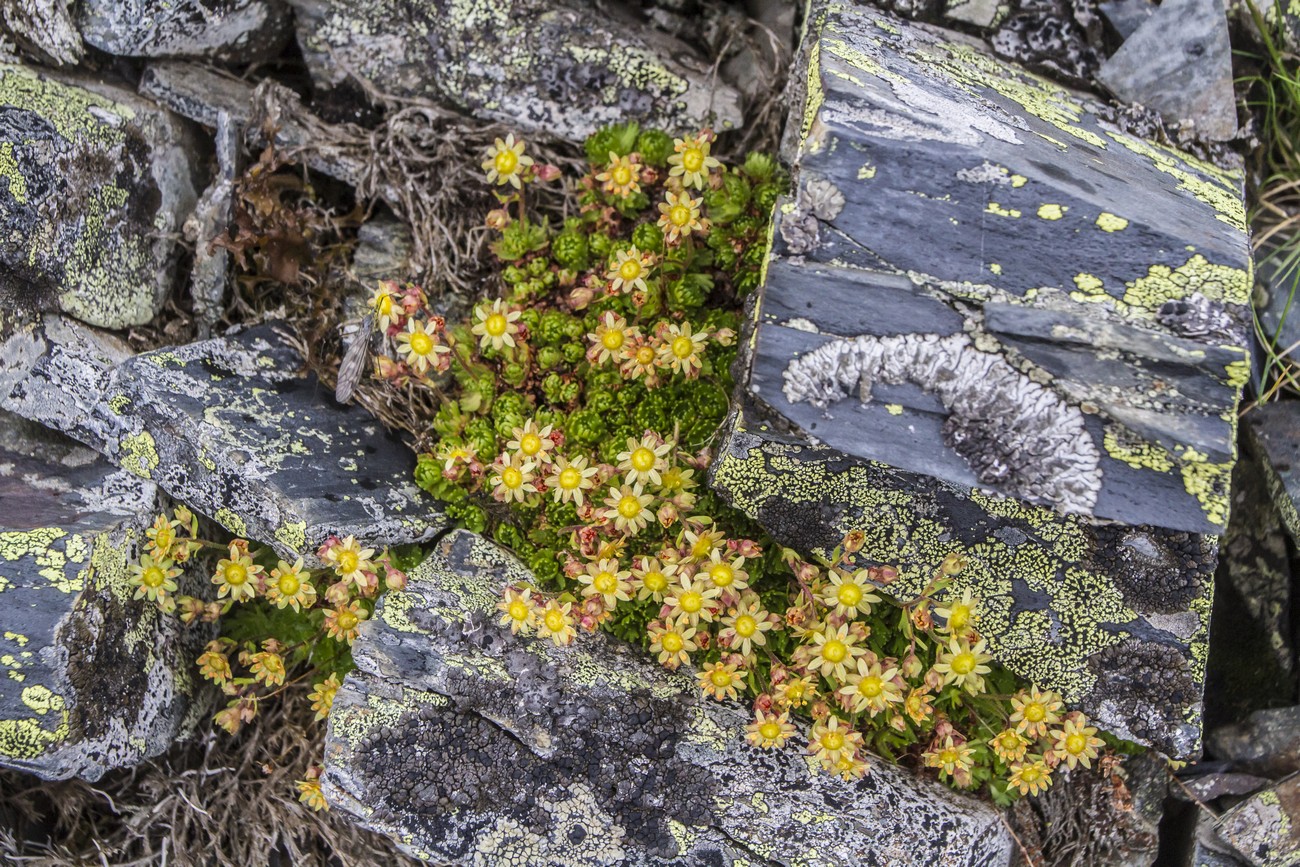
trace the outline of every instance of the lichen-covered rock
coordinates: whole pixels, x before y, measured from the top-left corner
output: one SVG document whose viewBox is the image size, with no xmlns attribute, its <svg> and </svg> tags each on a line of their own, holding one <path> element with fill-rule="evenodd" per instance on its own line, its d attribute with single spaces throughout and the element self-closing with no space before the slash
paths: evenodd
<svg viewBox="0 0 1300 867">
<path fill-rule="evenodd" d="M 118 328 L 147 323 L 158 311 L 172 283 L 175 236 L 196 200 L 190 161 L 196 146 L 184 122 L 131 92 L 109 84 L 60 76 L 23 66 L 0 65 L 0 305 L 62 311 L 96 326 Z"/>
<path fill-rule="evenodd" d="M 1294 540 L 1300 541 L 1300 404 L 1289 401 L 1277 401 L 1257 406 L 1243 417 L 1253 450 L 1259 455 L 1270 492 L 1285 525 Z"/>
<path fill-rule="evenodd" d="M 1251 271 L 1239 177 L 1121 132 L 1097 120 L 1097 105 L 973 48 L 958 36 L 912 25 L 860 7 L 836 4 L 814 19 L 804 52 L 805 97 L 793 107 L 786 150 L 796 169 L 795 192 L 779 209 L 737 411 L 713 472 L 713 485 L 784 544 L 824 556 L 853 528 L 869 537 L 857 561 L 895 563 L 902 571 L 900 598 L 919 593 L 947 552 L 962 549 L 972 561 L 957 583 L 985 600 L 990 651 L 1019 674 L 1059 691 L 1117 732 L 1182 757 L 1196 753 L 1216 539 L 1228 515 L 1228 484 L 1235 454 L 1235 412 L 1247 371 L 1246 326 Z"/>
<path fill-rule="evenodd" d="M 291 33 L 290 10 L 279 0 L 173 0 L 164 4 L 151 0 L 80 0 L 78 7 L 78 25 L 85 42 L 110 54 L 138 57 L 193 57 L 236 63 L 270 59 L 276 56 Z"/>
<path fill-rule="evenodd" d="M 277 335 L 274 326 L 262 326 L 231 336 L 143 354 L 115 363 L 93 354 L 94 339 L 51 316 L 41 323 L 19 328 L 0 348 L 0 407 L 70 433 L 127 470 L 155 482 L 171 496 L 223 524 L 230 532 L 272 545 L 282 556 L 303 556 L 313 563 L 315 550 L 329 535 L 354 535 L 364 543 L 385 546 L 427 540 L 446 527 L 438 505 L 413 484 L 414 455 L 363 409 L 335 405 L 313 375 L 303 375 L 303 358 Z M 66 338 L 69 330 L 80 335 L 80 345 Z"/>
<path fill-rule="evenodd" d="M 471 4 L 447 0 L 289 0 L 297 12 L 298 39 L 317 88 L 325 91 L 351 85 L 347 79 L 355 74 L 385 92 L 399 96 L 432 98 L 452 103 L 475 115 L 507 123 L 520 130 L 580 140 L 603 125 L 630 119 L 670 130 L 731 127 L 741 124 L 738 92 L 711 77 L 709 65 L 685 44 L 599 8 L 588 0 L 491 0 Z"/>
<path fill-rule="evenodd" d="M 1230 809 L 1217 820 L 1215 828 L 1219 837 L 1233 847 L 1253 867 L 1292 867 L 1300 862 L 1300 774 L 1295 774 L 1256 794 Z"/>
<path fill-rule="evenodd" d="M 513 636 L 496 622 L 501 587 L 530 577 L 519 563 L 484 539 L 460 530 L 444 538 L 435 552 L 411 574 L 405 591 L 388 593 L 352 650 L 359 669 L 350 674 L 335 699 L 329 722 L 323 785 L 331 806 L 394 838 L 412 855 L 438 863 L 541 867 L 614 864 L 913 865 L 1005 865 L 1010 861 L 1011 839 L 993 808 L 876 760 L 865 779 L 849 783 L 816 770 L 797 747 L 763 752 L 744 743 L 745 708 L 704 698 L 689 673 L 668 671 L 602 633 L 581 636 L 566 649 L 532 637 Z"/>
<path fill-rule="evenodd" d="M 84 49 L 80 35 L 72 19 L 69 0 L 8 0 L 0 6 L 0 44 L 4 43 L 6 34 L 12 36 L 20 48 L 40 61 L 56 65 L 75 64 L 80 60 Z"/>
<path fill-rule="evenodd" d="M 157 502 L 154 485 L 108 463 L 86 448 L 70 449 L 60 460 L 49 460 L 0 447 L 0 672 L 0 766 L 21 769 L 52 780 L 77 776 L 95 781 L 107 770 L 127 766 L 164 752 L 178 735 L 191 728 L 201 707 L 192 663 L 207 636 L 203 627 L 187 628 L 149 602 L 133 599 L 127 571 Z"/>
</svg>

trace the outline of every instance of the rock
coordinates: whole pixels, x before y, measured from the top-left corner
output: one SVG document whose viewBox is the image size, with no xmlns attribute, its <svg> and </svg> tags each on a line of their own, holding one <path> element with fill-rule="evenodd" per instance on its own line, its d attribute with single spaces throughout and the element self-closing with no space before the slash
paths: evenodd
<svg viewBox="0 0 1300 867">
<path fill-rule="evenodd" d="M 210 337 L 224 310 L 224 298 L 229 276 L 229 250 L 216 246 L 217 239 L 226 233 L 234 215 L 233 200 L 240 153 L 240 131 L 228 112 L 220 111 L 216 119 L 215 140 L 218 166 L 216 176 L 200 198 L 194 212 L 184 226 L 186 236 L 194 245 L 194 262 L 191 270 L 190 289 L 196 323 L 196 331 L 201 340 Z"/>
<path fill-rule="evenodd" d="M 850 529 L 867 534 L 855 563 L 889 562 L 901 570 L 891 593 L 907 599 L 922 591 L 947 553 L 961 550 L 971 561 L 956 583 L 984 599 L 989 650 L 1017 674 L 1058 691 L 1112 731 L 1176 756 L 1194 756 L 1199 748 L 1199 714 L 1217 537 L 1227 518 L 1236 408 L 1245 376 L 1250 260 L 1239 177 L 1115 130 L 1096 119 L 1098 105 L 990 57 L 957 38 L 856 7 L 833 7 L 809 37 L 806 99 L 793 106 L 787 150 L 797 174 L 794 196 L 779 206 L 772 250 L 736 408 L 711 472 L 713 487 L 787 546 L 825 558 Z"/>
<path fill-rule="evenodd" d="M 1181 799 L 1192 799 L 1204 803 L 1210 802 L 1226 796 L 1237 797 L 1251 794 L 1269 785 L 1270 781 L 1265 778 L 1243 773 L 1211 773 L 1183 780 L 1180 786 L 1170 787 L 1170 794 Z M 1198 769 L 1199 765 L 1189 767 Z"/>
<path fill-rule="evenodd" d="M 945 0 L 944 17 L 949 20 L 982 28 L 993 28 L 1002 22 L 1010 11 L 1010 5 L 1002 0 Z"/>
<path fill-rule="evenodd" d="M 348 80 L 359 78 L 391 96 L 441 99 L 483 118 L 510 124 L 515 130 L 579 140 L 606 124 L 630 119 L 678 132 L 709 125 L 722 130 L 742 123 L 738 92 L 712 80 L 708 64 L 685 44 L 640 24 L 600 12 L 590 0 L 491 0 L 471 6 L 447 0 L 290 0 L 297 13 L 298 39 L 318 91 L 355 87 Z"/>
<path fill-rule="evenodd" d="M 1192 843 L 1182 864 L 1186 867 L 1246 867 L 1246 863 L 1239 858 L 1228 845 L 1221 840 L 1214 831 L 1214 820 L 1203 812 L 1198 811 Z"/>
<path fill-rule="evenodd" d="M 1280 355 L 1293 357 L 1296 348 L 1300 346 L 1300 290 L 1300 262 L 1287 254 L 1285 245 L 1273 238 L 1262 244 L 1256 255 L 1256 279 L 1255 304 L 1264 339 Z"/>
<path fill-rule="evenodd" d="M 1279 401 L 1255 406 L 1244 416 L 1245 426 L 1252 449 L 1260 458 L 1269 491 L 1285 526 L 1294 540 L 1300 541 L 1300 414 L 1300 405 L 1289 401 Z"/>
<path fill-rule="evenodd" d="M 108 770 L 129 766 L 164 752 L 178 735 L 191 730 L 204 708 L 191 667 L 208 635 L 203 627 L 183 627 L 177 618 L 163 615 L 153 603 L 132 599 L 128 568 L 156 506 L 156 486 L 110 464 L 84 447 L 71 447 L 56 459 L 36 443 L 37 457 L 11 449 L 25 437 L 11 428 L 0 451 L 0 652 L 0 765 L 54 779 L 77 777 L 95 781 Z M 197 581 L 181 578 L 187 592 L 200 593 Z"/>
<path fill-rule="evenodd" d="M 1300 771 L 1300 706 L 1255 711 L 1243 722 L 1218 728 L 1209 733 L 1207 747 L 1218 758 L 1230 760 L 1236 768 L 1251 774 L 1277 778 Z"/>
<path fill-rule="evenodd" d="M 193 57 L 230 63 L 243 63 L 274 59 L 289 37 L 291 30 L 290 11 L 280 0 L 176 0 L 163 4 L 147 0 L 80 0 L 77 20 L 83 37 L 87 43 L 110 54 L 135 57 Z"/>
<path fill-rule="evenodd" d="M 174 237 L 196 200 L 189 161 L 197 146 L 181 121 L 125 89 L 12 65 L 0 67 L 0 172 L 0 306 L 50 310 L 59 309 L 93 325 L 117 329 L 147 323 L 159 311 L 173 280 Z"/>
<path fill-rule="evenodd" d="M 1077 10 L 1088 8 L 1089 4 L 1075 3 L 1070 0 L 1017 0 L 1014 11 L 1001 22 L 989 39 L 989 44 L 998 55 L 1076 86 L 1091 87 L 1102 58 L 1077 19 Z"/>
<path fill-rule="evenodd" d="M 1151 0 L 1112 0 L 1114 1 L 1098 4 L 1098 11 L 1115 32 L 1121 40 L 1126 40 L 1144 23 L 1151 17 L 1157 7 Z"/>
<path fill-rule="evenodd" d="M 601 633 L 581 636 L 566 649 L 535 638 L 513 635 L 497 624 L 499 593 L 504 584 L 531 579 L 523 567 L 500 548 L 467 531 L 455 531 L 411 574 L 405 591 L 388 593 L 352 648 L 358 667 L 345 681 L 330 712 L 322 783 L 332 808 L 395 838 L 406 852 L 437 863 L 533 865 L 584 864 L 716 864 L 1007 865 L 1012 843 L 994 808 L 876 760 L 865 778 L 852 784 L 812 769 L 799 747 L 763 752 L 744 743 L 744 726 L 752 717 L 742 705 L 703 698 L 691 673 L 658 667 L 642 652 Z"/>
<path fill-rule="evenodd" d="M 314 552 L 327 537 L 354 535 L 366 545 L 385 546 L 428 540 L 446 528 L 438 505 L 413 484 L 414 455 L 363 409 L 334 405 L 313 375 L 302 375 L 303 358 L 277 335 L 274 326 L 258 326 L 240 334 L 143 354 L 112 365 L 92 355 L 93 337 L 68 338 L 69 324 L 48 318 L 44 323 L 22 329 L 0 346 L 0 407 L 60 429 L 95 448 L 115 463 L 158 484 L 169 495 L 222 524 L 233 533 L 271 545 L 283 556 L 315 562 Z"/>
<path fill-rule="evenodd" d="M 1215 829 L 1219 837 L 1234 848 L 1248 863 L 1257 867 L 1290 867 L 1300 862 L 1300 773 L 1286 778 L 1270 788 L 1256 794 L 1224 813 L 1216 822 Z"/>
<path fill-rule="evenodd" d="M 1181 124 L 1190 122 L 1198 133 L 1213 140 L 1231 139 L 1237 132 L 1236 103 L 1233 85 L 1232 49 L 1222 0 L 1164 0 L 1152 16 L 1135 31 L 1099 70 L 1098 80 L 1120 99 L 1157 110 L 1168 123 Z"/>
<path fill-rule="evenodd" d="M 35 59 L 55 65 L 73 65 L 80 60 L 84 50 L 81 37 L 72 19 L 69 0 L 7 0 L 0 8 L 0 43 L 6 33 L 12 36 L 19 46 Z"/>
</svg>

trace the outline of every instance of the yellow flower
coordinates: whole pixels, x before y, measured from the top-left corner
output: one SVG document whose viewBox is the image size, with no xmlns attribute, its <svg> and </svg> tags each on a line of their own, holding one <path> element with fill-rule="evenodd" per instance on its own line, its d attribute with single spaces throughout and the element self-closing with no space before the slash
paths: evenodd
<svg viewBox="0 0 1300 867">
<path fill-rule="evenodd" d="M 506 448 L 517 452 L 527 459 L 534 459 L 544 462 L 547 456 L 547 452 L 554 446 L 554 441 L 550 438 L 553 426 L 549 425 L 539 429 L 535 421 L 529 418 L 523 426 L 514 428 L 512 432 L 513 439 L 507 442 Z"/>
<path fill-rule="evenodd" d="M 826 768 L 846 781 L 862 778 L 869 769 L 869 765 L 859 752 L 855 752 L 851 755 L 843 756 L 834 764 L 834 768 Z"/>
<path fill-rule="evenodd" d="M 1070 718 L 1066 719 L 1061 730 L 1054 733 L 1054 755 L 1072 769 L 1079 765 L 1090 769 L 1092 759 L 1098 758 L 1098 749 L 1105 743 L 1096 736 L 1097 728 L 1086 724 L 1086 719 L 1080 714 L 1072 714 Z"/>
<path fill-rule="evenodd" d="M 366 583 L 365 573 L 375 571 L 375 565 L 372 559 L 376 552 L 371 548 L 363 548 L 354 536 L 349 535 L 338 544 L 330 546 L 325 555 L 324 559 L 331 564 L 334 570 L 344 581 L 352 582 L 362 588 Z"/>
<path fill-rule="evenodd" d="M 457 445 L 450 442 L 443 442 L 439 447 L 437 458 L 444 461 L 444 471 L 448 473 L 454 472 L 458 464 L 468 464 L 478 457 L 473 449 L 467 446 Z"/>
<path fill-rule="evenodd" d="M 625 484 L 618 488 L 611 486 L 604 502 L 606 507 L 606 520 L 612 520 L 617 531 L 632 535 L 640 533 L 655 518 L 652 508 L 653 496 L 643 493 L 642 484 L 631 485 Z"/>
<path fill-rule="evenodd" d="M 822 630 L 810 633 L 813 640 L 811 659 L 808 666 L 813 672 L 819 672 L 829 679 L 844 680 L 850 667 L 856 665 L 856 661 L 865 651 L 856 645 L 854 636 L 850 635 L 847 624 L 842 624 L 836 628 L 826 627 Z"/>
<path fill-rule="evenodd" d="M 331 710 L 334 700 L 341 683 L 337 674 L 333 673 L 328 678 L 315 684 L 314 691 L 310 693 L 308 697 L 312 702 L 311 706 L 317 720 L 325 719 Z"/>
<path fill-rule="evenodd" d="M 393 322 L 395 312 L 400 314 L 400 308 L 395 308 L 395 300 L 393 290 L 397 288 L 393 282 L 381 280 L 371 298 L 371 306 L 375 316 L 378 328 L 382 332 L 386 332 Z"/>
<path fill-rule="evenodd" d="M 901 689 L 894 679 L 898 674 L 897 668 L 892 667 L 885 669 L 879 660 L 868 665 L 866 658 L 858 658 L 856 671 L 848 676 L 846 685 L 840 688 L 839 693 L 851 699 L 853 712 L 867 711 L 873 719 L 879 713 L 889 709 L 890 705 L 904 701 Z"/>
<path fill-rule="evenodd" d="M 738 698 L 738 689 L 744 686 L 742 675 L 737 672 L 737 666 L 733 664 L 715 663 L 709 663 L 696 675 L 701 687 L 705 693 L 718 700 Z"/>
<path fill-rule="evenodd" d="M 692 324 L 688 321 L 680 324 L 672 324 L 667 327 L 666 332 L 659 349 L 662 365 L 669 368 L 674 372 L 680 372 L 689 378 L 696 376 L 703 365 L 701 355 L 705 347 L 708 336 L 707 332 L 692 333 Z"/>
<path fill-rule="evenodd" d="M 256 597 L 258 576 L 263 572 L 263 567 L 254 563 L 246 551 L 233 543 L 230 547 L 230 558 L 219 560 L 212 582 L 217 585 L 219 598 L 229 596 L 232 601 L 250 600 Z"/>
<path fill-rule="evenodd" d="M 640 190 L 639 178 L 641 170 L 631 156 L 621 157 L 610 151 L 609 156 L 609 163 L 606 169 L 595 176 L 595 180 L 601 183 L 604 191 L 612 195 L 625 197 Z"/>
<path fill-rule="evenodd" d="M 351 644 L 359 634 L 360 625 L 367 616 L 366 612 L 356 600 L 347 604 L 326 611 L 323 625 L 329 637 Z"/>
<path fill-rule="evenodd" d="M 648 384 L 657 381 L 656 370 L 658 366 L 659 355 L 654 345 L 648 340 L 640 335 L 623 345 L 621 352 L 621 360 L 620 371 L 624 377 L 633 380 L 645 377 Z"/>
<path fill-rule="evenodd" d="M 424 323 L 413 318 L 406 323 L 406 330 L 397 335 L 398 353 L 416 374 L 422 375 L 433 367 L 437 367 L 437 359 L 439 355 L 451 353 L 451 349 L 439 342 L 437 336 L 427 331 Z"/>
<path fill-rule="evenodd" d="M 1019 761 L 1025 757 L 1029 741 L 1013 728 L 1007 728 L 1000 732 L 988 741 L 996 756 L 1004 762 L 1010 763 Z"/>
<path fill-rule="evenodd" d="M 965 689 L 972 694 L 977 694 L 984 689 L 983 675 L 992 671 L 986 663 L 992 658 L 984 652 L 985 642 L 982 638 L 972 646 L 966 638 L 951 638 L 948 649 L 940 654 L 933 669 L 944 676 L 944 682 L 954 684 Z"/>
<path fill-rule="evenodd" d="M 571 614 L 572 603 L 561 603 L 554 599 L 550 599 L 543 610 L 536 617 L 536 626 L 539 636 L 549 639 L 558 646 L 568 645 L 576 635 Z"/>
<path fill-rule="evenodd" d="M 148 554 L 142 554 L 138 562 L 131 564 L 128 582 L 136 588 L 133 598 L 138 600 L 144 598 L 157 602 L 164 600 L 168 594 L 176 591 L 178 585 L 174 579 L 181 574 L 181 570 L 175 567 L 172 561 L 165 557 L 156 559 Z"/>
<path fill-rule="evenodd" d="M 763 609 L 761 601 L 755 593 L 746 593 L 736 608 L 722 620 L 724 627 L 719 634 L 719 639 L 732 649 L 748 657 L 754 652 L 753 648 L 765 646 L 767 641 L 766 633 L 773 628 L 769 613 Z"/>
<path fill-rule="evenodd" d="M 680 618 L 693 625 L 701 621 L 711 622 L 715 616 L 717 604 L 717 597 L 722 593 L 719 589 L 706 585 L 703 580 L 681 575 L 680 584 L 665 598 L 665 605 L 669 607 L 672 618 Z"/>
<path fill-rule="evenodd" d="M 626 441 L 627 449 L 617 455 L 617 469 L 626 475 L 628 483 L 650 483 L 658 485 L 662 482 L 662 472 L 667 470 L 668 466 L 666 456 L 671 450 L 673 444 L 666 442 L 660 443 L 655 437 L 646 435 L 639 440 L 629 437 Z"/>
<path fill-rule="evenodd" d="M 314 811 L 328 810 L 329 808 L 319 781 L 314 779 L 296 781 L 296 786 L 299 791 L 299 801 Z"/>
<path fill-rule="evenodd" d="M 635 562 L 631 571 L 632 583 L 639 600 L 650 599 L 657 602 L 662 600 L 678 569 L 676 564 L 663 565 L 658 558 L 642 557 Z"/>
<path fill-rule="evenodd" d="M 599 596 L 608 610 L 614 609 L 619 601 L 630 601 L 632 588 L 628 579 L 631 573 L 626 570 L 620 570 L 620 565 L 616 560 L 603 559 L 593 563 L 587 564 L 585 573 L 578 576 L 578 581 L 583 584 L 581 591 L 582 597 Z"/>
<path fill-rule="evenodd" d="M 494 487 L 493 495 L 497 500 L 508 503 L 513 502 L 523 502 L 529 495 L 538 492 L 533 482 L 535 465 L 520 454 L 516 453 L 511 455 L 502 455 L 492 467 L 494 473 L 490 480 Z"/>
<path fill-rule="evenodd" d="M 267 589 L 267 599 L 281 609 L 290 606 L 296 611 L 305 608 L 311 608 L 317 597 L 317 593 L 304 566 L 303 558 L 298 557 L 293 565 L 280 559 L 278 565 L 271 571 Z"/>
<path fill-rule="evenodd" d="M 509 626 L 513 635 L 522 632 L 526 634 L 534 627 L 536 618 L 536 610 L 530 593 L 507 587 L 504 592 L 502 601 L 498 603 L 497 609 L 503 613 L 499 625 Z"/>
<path fill-rule="evenodd" d="M 700 217 L 701 198 L 691 198 L 689 194 L 684 192 L 679 194 L 669 191 L 666 195 L 666 201 L 657 205 L 661 215 L 656 223 L 664 232 L 667 243 L 675 244 L 695 233 L 703 234 L 708 229 L 708 222 Z"/>
<path fill-rule="evenodd" d="M 911 689 L 904 702 L 904 711 L 916 726 L 922 726 L 934 713 L 933 698 L 926 687 Z"/>
<path fill-rule="evenodd" d="M 939 769 L 942 774 L 949 776 L 953 776 L 963 772 L 969 772 L 973 763 L 973 750 L 964 742 L 955 742 L 953 736 L 948 735 L 941 744 L 932 744 L 930 749 L 921 755 L 926 766 Z"/>
<path fill-rule="evenodd" d="M 1049 788 L 1051 784 L 1051 770 L 1042 759 L 1013 763 L 1010 768 L 1011 772 L 1009 780 L 1010 786 L 1023 795 L 1037 795 Z"/>
<path fill-rule="evenodd" d="M 284 683 L 286 671 L 283 658 L 276 653 L 265 651 L 252 654 L 252 663 L 250 670 L 256 680 L 268 686 L 276 686 Z"/>
<path fill-rule="evenodd" d="M 629 327 L 626 320 L 612 311 L 607 311 L 599 318 L 596 330 L 586 335 L 587 339 L 592 345 L 588 352 L 588 357 L 592 364 L 603 364 L 612 359 L 617 359 L 626 341 L 640 335 L 636 326 Z"/>
<path fill-rule="evenodd" d="M 720 162 L 710 155 L 711 139 L 707 133 L 702 133 L 698 136 L 674 140 L 674 154 L 668 157 L 670 167 L 669 177 L 680 177 L 684 186 L 703 189 L 710 171 L 720 166 Z"/>
<path fill-rule="evenodd" d="M 491 347 L 497 350 L 515 346 L 514 335 L 520 331 L 517 321 L 521 316 L 521 311 L 509 309 L 499 297 L 489 306 L 485 302 L 475 306 L 474 313 L 476 321 L 471 330 L 474 335 L 480 337 L 480 349 Z"/>
<path fill-rule="evenodd" d="M 655 621 L 650 624 L 648 631 L 651 652 L 658 654 L 658 661 L 667 668 L 675 670 L 681 664 L 689 662 L 689 654 L 699 648 L 694 640 L 697 630 L 690 622 L 684 619 L 663 622 Z"/>
<path fill-rule="evenodd" d="M 822 590 L 822 601 L 838 615 L 849 618 L 855 618 L 859 615 L 869 615 L 872 609 L 872 605 L 881 601 L 880 597 L 872 592 L 873 588 L 868 579 L 867 570 L 861 570 L 851 575 L 836 569 L 832 569 L 829 576 L 830 582 Z"/>
<path fill-rule="evenodd" d="M 808 751 L 819 760 L 830 770 L 834 771 L 834 767 L 843 757 L 851 757 L 862 744 L 862 738 L 859 732 L 850 729 L 837 717 L 831 716 L 823 720 L 814 723 L 810 732 Z"/>
<path fill-rule="evenodd" d="M 166 559 L 171 558 L 172 549 L 177 540 L 176 530 L 182 523 L 178 520 L 168 520 L 165 515 L 158 515 L 150 528 L 146 529 L 145 534 L 149 541 L 145 543 L 146 550 L 150 551 L 156 559 Z"/>
<path fill-rule="evenodd" d="M 611 282 L 610 291 L 627 293 L 636 290 L 644 292 L 647 288 L 646 279 L 651 270 L 653 259 L 651 254 L 640 251 L 636 246 L 617 252 L 615 261 L 606 276 Z"/>
<path fill-rule="evenodd" d="M 775 687 L 774 698 L 778 706 L 797 709 L 806 705 L 814 692 L 814 686 L 810 677 L 796 677 L 787 680 Z"/>
<path fill-rule="evenodd" d="M 708 531 L 697 533 L 690 530 L 686 530 L 683 537 L 689 559 L 695 562 L 701 562 L 710 560 L 714 551 L 723 545 L 724 534 L 720 531 Z"/>
<path fill-rule="evenodd" d="M 532 158 L 524 154 L 526 143 L 521 139 L 517 141 L 512 133 L 503 140 L 498 138 L 489 150 L 482 166 L 487 175 L 487 182 L 502 185 L 508 183 L 517 189 L 521 189 L 521 176 L 523 171 L 534 163 Z"/>
<path fill-rule="evenodd" d="M 746 726 L 746 737 L 750 744 L 762 748 L 780 748 L 795 734 L 795 726 L 791 723 L 787 712 L 778 713 L 755 711 L 755 720 Z"/>
<path fill-rule="evenodd" d="M 1062 706 L 1061 696 L 1052 691 L 1040 691 L 1036 686 L 1028 691 L 1022 691 L 1011 698 L 1012 712 L 1010 722 L 1015 724 L 1016 731 L 1020 732 L 1030 739 L 1035 739 L 1046 736 L 1050 727 L 1056 724 L 1060 719 L 1059 712 Z"/>
<path fill-rule="evenodd" d="M 978 624 L 978 602 L 974 598 L 970 590 L 966 590 L 961 597 L 953 600 L 945 607 L 936 607 L 935 614 L 944 620 L 944 630 L 953 635 L 963 635 L 972 630 Z"/>
<path fill-rule="evenodd" d="M 554 500 L 560 503 L 571 501 L 581 508 L 584 502 L 584 492 L 591 489 L 595 483 L 593 478 L 598 472 L 597 468 L 587 466 L 588 460 L 584 455 L 571 460 L 565 457 L 559 457 L 552 466 L 552 472 L 545 480 L 545 484 L 553 492 Z"/>
<path fill-rule="evenodd" d="M 207 650 L 197 658 L 196 662 L 203 677 L 219 684 L 232 678 L 232 672 L 228 657 L 223 653 L 209 645 Z"/>
<path fill-rule="evenodd" d="M 722 590 L 739 592 L 748 588 L 749 574 L 744 568 L 746 557 L 737 557 L 727 560 L 723 558 L 723 553 L 721 549 L 716 549 L 712 552 L 709 562 L 702 565 L 699 570 L 705 574 L 713 585 Z"/>
</svg>

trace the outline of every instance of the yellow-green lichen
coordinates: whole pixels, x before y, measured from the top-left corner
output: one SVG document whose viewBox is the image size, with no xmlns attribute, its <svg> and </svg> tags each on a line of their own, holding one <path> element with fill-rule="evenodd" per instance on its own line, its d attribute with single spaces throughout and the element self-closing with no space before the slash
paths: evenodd
<svg viewBox="0 0 1300 867">
<path fill-rule="evenodd" d="M 1095 220 L 1095 225 L 1104 232 L 1111 233 L 1120 232 L 1127 228 L 1129 224 L 1128 220 L 1108 212 L 1101 212 Z"/>
<path fill-rule="evenodd" d="M 1174 462 L 1168 451 L 1158 444 L 1142 440 L 1115 426 L 1107 426 L 1103 435 L 1103 447 L 1110 456 L 1136 469 L 1147 469 L 1160 473 L 1168 472 L 1173 468 Z"/>
<path fill-rule="evenodd" d="M 120 443 L 119 464 L 126 470 L 142 478 L 152 479 L 154 470 L 158 467 L 160 460 L 154 439 L 149 432 L 143 431 L 138 433 L 124 435 Z"/>
<path fill-rule="evenodd" d="M 276 539 L 289 549 L 300 552 L 304 551 L 307 546 L 305 521 L 293 522 L 286 521 L 276 529 L 274 535 Z"/>
<path fill-rule="evenodd" d="M 213 517 L 229 531 L 239 536 L 247 536 L 248 533 L 246 523 L 241 515 L 226 507 L 221 507 L 216 512 Z"/>
<path fill-rule="evenodd" d="M 1040 206 L 1037 211 L 1037 217 L 1045 220 L 1054 221 L 1062 219 L 1068 208 L 1057 204 L 1048 203 Z"/>
<path fill-rule="evenodd" d="M 8 194 L 19 204 L 26 204 L 28 192 L 25 179 L 20 170 L 14 157 L 13 142 L 0 142 L 0 179 L 7 181 Z"/>
<path fill-rule="evenodd" d="M 1019 218 L 1022 212 L 1013 208 L 1006 208 L 995 202 L 990 202 L 985 209 L 985 213 L 993 214 L 999 216 L 1010 218 Z"/>
</svg>

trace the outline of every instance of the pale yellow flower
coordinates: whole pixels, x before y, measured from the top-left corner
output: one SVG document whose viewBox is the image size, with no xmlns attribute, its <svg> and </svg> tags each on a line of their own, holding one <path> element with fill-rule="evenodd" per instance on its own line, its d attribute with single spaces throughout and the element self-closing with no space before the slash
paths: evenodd
<svg viewBox="0 0 1300 867">
<path fill-rule="evenodd" d="M 672 444 L 668 442 L 659 442 L 654 436 L 644 436 L 639 440 L 630 437 L 626 439 L 627 449 L 616 456 L 618 462 L 617 469 L 625 474 L 628 483 L 648 483 L 659 485 L 662 481 L 662 472 L 667 470 L 668 464 L 666 457 L 671 450 Z"/>
<path fill-rule="evenodd" d="M 545 479 L 545 483 L 552 492 L 555 502 L 573 501 L 579 508 L 584 502 L 584 492 L 591 489 L 595 483 L 593 478 L 598 472 L 597 468 L 588 466 L 588 458 L 581 456 L 571 459 L 561 456 L 553 463 L 551 474 Z"/>
<path fill-rule="evenodd" d="M 708 332 L 693 332 L 691 323 L 687 321 L 680 324 L 672 324 L 668 326 L 659 350 L 661 364 L 675 372 L 680 372 L 689 378 L 696 376 L 702 366 L 702 355 L 708 339 Z"/>
<path fill-rule="evenodd" d="M 596 562 L 587 564 L 585 573 L 578 576 L 577 580 L 582 584 L 581 593 L 584 597 L 599 596 L 608 610 L 614 609 L 620 601 L 629 601 L 631 597 L 630 571 L 621 569 L 617 560 L 603 559 Z"/>
<path fill-rule="evenodd" d="M 438 366 L 438 356 L 451 353 L 451 348 L 439 342 L 437 336 L 427 331 L 424 323 L 412 317 L 406 324 L 406 329 L 397 335 L 398 353 L 414 372 L 421 375 Z"/>
<path fill-rule="evenodd" d="M 664 231 L 666 241 L 670 244 L 676 244 L 693 234 L 702 234 L 708 230 L 708 221 L 702 218 L 700 214 L 701 198 L 693 198 L 685 192 L 679 194 L 670 191 L 666 193 L 666 201 L 657 205 L 661 215 L 656 224 Z"/>
<path fill-rule="evenodd" d="M 482 162 L 482 167 L 487 174 L 487 182 L 502 185 L 508 183 L 517 189 L 521 189 L 521 179 L 523 171 L 535 163 L 532 158 L 524 154 L 526 143 L 521 139 L 517 141 L 512 132 L 503 140 L 498 137 L 488 151 L 487 158 Z"/>
<path fill-rule="evenodd" d="M 710 155 L 711 140 L 708 134 L 703 133 L 698 136 L 676 139 L 674 143 L 674 154 L 667 159 L 670 165 L 669 177 L 681 177 L 683 186 L 703 189 L 711 170 L 720 166 L 720 162 Z"/>
<path fill-rule="evenodd" d="M 498 298 L 489 305 L 482 303 L 473 308 L 476 321 L 471 330 L 474 335 L 480 337 L 480 347 L 484 349 L 491 347 L 497 350 L 515 346 L 514 336 L 520 329 L 517 322 L 522 315 L 521 311 L 510 309 Z"/>
<path fill-rule="evenodd" d="M 610 151 L 609 156 L 609 163 L 605 170 L 595 175 L 595 180 L 601 183 L 604 191 L 612 195 L 625 197 L 640 190 L 640 168 L 631 156 L 621 157 Z"/>
</svg>

